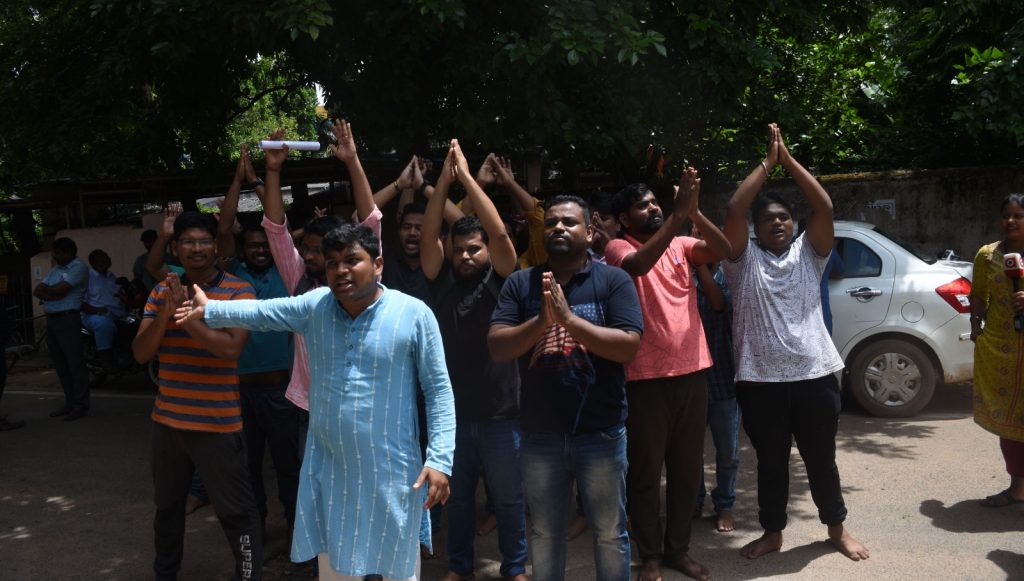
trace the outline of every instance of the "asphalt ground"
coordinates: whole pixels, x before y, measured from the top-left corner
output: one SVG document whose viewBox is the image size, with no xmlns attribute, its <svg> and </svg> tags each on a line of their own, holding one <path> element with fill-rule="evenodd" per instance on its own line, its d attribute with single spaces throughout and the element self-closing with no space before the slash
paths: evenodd
<svg viewBox="0 0 1024 581">
<path fill-rule="evenodd" d="M 838 458 L 852 533 L 869 547 L 872 557 L 865 562 L 850 562 L 825 543 L 825 527 L 819 523 L 796 450 L 792 462 L 790 518 L 782 551 L 751 562 L 739 556 L 739 547 L 761 534 L 756 522 L 755 464 L 749 442 L 741 435 L 741 463 L 736 511 L 738 529 L 731 533 L 717 533 L 710 515 L 695 522 L 691 555 L 708 566 L 714 579 L 944 579 L 1024 579 L 1024 504 L 997 510 L 979 507 L 977 499 L 1004 489 L 1008 481 L 995 437 L 977 427 L 970 417 L 970 385 L 941 386 L 935 400 L 918 417 L 904 421 L 869 418 L 855 411 L 844 411 L 838 437 Z M 55 375 L 40 354 L 18 365 L 9 377 L 0 411 L 27 422 L 25 429 L 0 433 L 0 580 L 136 580 L 152 578 L 152 487 L 149 458 L 153 390 L 141 375 L 107 382 L 93 391 L 92 416 L 72 423 L 47 417 L 63 400 Z M 231 554 L 210 506 L 188 517 L 182 580 L 230 580 Z M 265 580 L 307 579 L 306 572 L 289 566 L 286 556 L 288 541 L 279 503 L 271 495 Z M 592 540 L 588 531 L 570 543 L 566 579 L 593 580 Z M 477 579 L 498 579 L 499 557 L 495 532 L 477 539 Z M 423 564 L 423 579 L 436 579 L 445 572 L 443 530 L 435 541 L 441 557 Z M 666 569 L 665 581 L 685 578 Z M 274 480 L 268 460 L 264 475 Z M 709 435 L 706 459 L 713 459 Z M 268 482 L 268 494 L 277 487 Z"/>
</svg>

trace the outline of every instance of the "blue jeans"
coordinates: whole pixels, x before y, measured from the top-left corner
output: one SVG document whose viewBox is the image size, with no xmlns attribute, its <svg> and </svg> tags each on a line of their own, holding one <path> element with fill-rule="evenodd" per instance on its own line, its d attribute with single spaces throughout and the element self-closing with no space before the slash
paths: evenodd
<svg viewBox="0 0 1024 581">
<path fill-rule="evenodd" d="M 474 548 L 476 525 L 476 492 L 479 473 L 482 469 L 494 508 L 497 525 L 498 542 L 502 558 L 500 573 L 504 578 L 524 573 L 528 554 L 520 454 L 521 438 L 518 419 L 483 422 L 457 422 L 456 443 L 451 481 L 451 494 L 447 503 L 449 570 L 467 577 L 474 569 Z"/>
<path fill-rule="evenodd" d="M 585 512 L 593 534 L 596 575 L 598 581 L 628 581 L 630 577 L 630 544 L 626 529 L 626 475 L 628 466 L 626 430 L 624 426 L 618 426 L 600 432 L 582 435 L 525 434 L 522 451 L 526 493 L 533 523 L 531 542 L 533 551 L 533 581 L 559 581 L 564 578 L 566 559 L 566 535 L 570 510 L 574 507 L 572 485 L 575 480 L 581 494 Z"/>
<path fill-rule="evenodd" d="M 113 348 L 117 331 L 116 318 L 110 314 L 92 314 L 82 313 L 82 325 L 92 332 L 97 351 L 105 351 Z"/>
<path fill-rule="evenodd" d="M 716 488 L 710 492 L 715 512 L 733 509 L 736 496 L 735 486 L 739 463 L 739 436 L 740 414 L 738 404 L 735 398 L 725 400 L 708 402 L 708 424 L 710 428 L 716 452 Z M 703 507 L 706 491 L 703 475 L 697 500 L 697 508 Z"/>
</svg>

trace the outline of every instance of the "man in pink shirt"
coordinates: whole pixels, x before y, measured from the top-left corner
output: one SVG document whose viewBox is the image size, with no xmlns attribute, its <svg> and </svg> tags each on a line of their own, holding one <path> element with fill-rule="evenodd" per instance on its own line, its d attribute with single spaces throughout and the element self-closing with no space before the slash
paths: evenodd
<svg viewBox="0 0 1024 581">
<path fill-rule="evenodd" d="M 264 208 L 263 228 L 266 232 L 272 255 L 287 289 L 294 295 L 299 295 L 325 284 L 324 263 L 321 244 L 323 236 L 331 229 L 341 224 L 341 220 L 335 216 L 316 217 L 306 225 L 300 248 L 296 248 L 291 236 L 281 193 L 281 168 L 288 154 L 288 148 L 277 150 L 266 150 L 266 174 L 265 193 L 262 200 Z M 333 129 L 337 144 L 329 146 L 335 157 L 344 163 L 347 169 L 360 224 L 369 227 L 380 239 L 382 214 L 373 201 L 373 193 L 359 159 L 350 125 L 344 120 L 334 120 Z M 302 335 L 294 335 L 295 343 L 292 377 L 285 396 L 303 410 L 308 410 L 309 371 L 306 345 Z M 280 128 L 270 136 L 270 140 L 284 140 L 284 131 Z"/>
<path fill-rule="evenodd" d="M 707 408 L 707 388 L 704 370 L 712 365 L 697 307 L 694 271 L 696 265 L 714 262 L 729 255 L 729 244 L 723 233 L 698 210 L 699 181 L 696 170 L 688 168 L 684 172 L 669 216 L 666 220 L 654 194 L 646 184 L 632 184 L 615 195 L 614 212 L 622 226 L 624 237 L 609 241 L 605 249 L 606 263 L 622 267 L 634 279 L 643 313 L 645 331 L 636 358 L 627 366 L 628 502 L 633 534 L 642 563 L 639 579 L 646 581 L 660 580 L 662 564 L 697 579 L 708 579 L 709 570 L 689 556 L 691 521 L 702 472 L 702 456 Z M 660 517 L 660 489 L 663 464 L 667 470 L 667 522 L 663 528 Z M 688 217 L 705 235 L 705 241 L 679 235 Z"/>
</svg>

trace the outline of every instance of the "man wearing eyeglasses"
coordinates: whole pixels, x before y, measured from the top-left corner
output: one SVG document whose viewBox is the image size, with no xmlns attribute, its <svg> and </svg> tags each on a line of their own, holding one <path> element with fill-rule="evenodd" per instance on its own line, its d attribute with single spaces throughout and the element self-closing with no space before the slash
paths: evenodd
<svg viewBox="0 0 1024 581">
<path fill-rule="evenodd" d="M 211 329 L 201 322 L 173 323 L 173 313 L 187 298 L 186 289 L 197 283 L 208 295 L 224 300 L 256 299 L 252 286 L 217 267 L 216 226 L 212 217 L 188 211 L 175 218 L 171 248 L 185 269 L 182 276 L 172 273 L 154 288 L 147 301 L 140 329 L 132 345 L 136 360 L 144 364 L 159 353 L 158 393 L 153 410 L 152 465 L 156 507 L 154 523 L 156 556 L 154 566 L 156 580 L 176 578 L 183 555 L 186 501 L 194 470 L 199 470 L 235 558 L 236 579 L 261 579 L 262 540 L 261 524 L 250 481 L 242 425 L 238 383 L 237 362 L 248 338 L 248 331 L 237 329 Z"/>
</svg>

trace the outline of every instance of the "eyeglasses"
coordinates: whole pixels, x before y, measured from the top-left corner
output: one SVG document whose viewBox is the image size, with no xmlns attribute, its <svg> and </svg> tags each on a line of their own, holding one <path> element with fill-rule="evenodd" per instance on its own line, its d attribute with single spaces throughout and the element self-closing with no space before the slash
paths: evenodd
<svg viewBox="0 0 1024 581">
<path fill-rule="evenodd" d="M 185 248 L 210 248 L 214 246 L 216 240 L 209 238 L 204 239 L 183 239 L 178 241 L 178 245 Z"/>
</svg>

